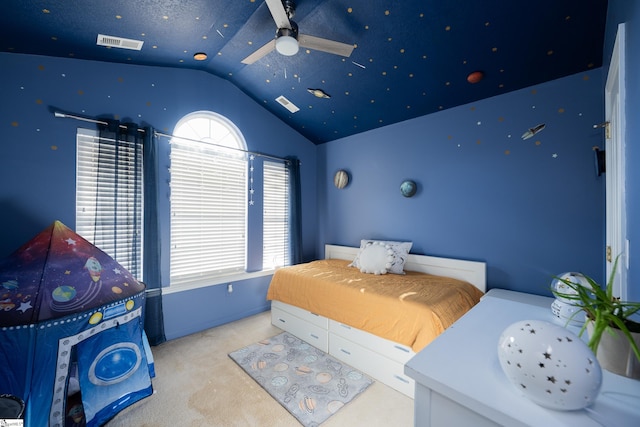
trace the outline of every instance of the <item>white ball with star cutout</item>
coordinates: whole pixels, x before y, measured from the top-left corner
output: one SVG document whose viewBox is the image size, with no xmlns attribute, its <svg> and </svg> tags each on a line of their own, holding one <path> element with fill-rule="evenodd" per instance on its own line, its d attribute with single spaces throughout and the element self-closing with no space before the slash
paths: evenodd
<svg viewBox="0 0 640 427">
<path fill-rule="evenodd" d="M 559 410 L 578 410 L 591 405 L 595 400 L 600 390 L 602 382 L 602 370 L 594 354 L 579 337 L 564 327 L 540 320 L 523 320 L 510 325 L 502 332 L 498 345 L 498 354 L 501 367 L 509 380 L 523 395 L 543 407 Z"/>
</svg>

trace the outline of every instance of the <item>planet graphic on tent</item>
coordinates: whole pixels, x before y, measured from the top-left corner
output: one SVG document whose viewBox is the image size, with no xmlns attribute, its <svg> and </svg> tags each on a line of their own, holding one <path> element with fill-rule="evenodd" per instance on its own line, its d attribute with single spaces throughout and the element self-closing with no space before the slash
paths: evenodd
<svg viewBox="0 0 640 427">
<path fill-rule="evenodd" d="M 76 292 L 74 287 L 70 286 L 63 285 L 55 288 L 52 294 L 53 299 L 57 302 L 67 302 L 71 300 L 76 296 Z"/>
<path fill-rule="evenodd" d="M 3 288 L 4 288 L 7 290 L 16 290 L 18 287 L 18 282 L 15 280 L 9 280 L 7 281 L 2 283 Z"/>
</svg>

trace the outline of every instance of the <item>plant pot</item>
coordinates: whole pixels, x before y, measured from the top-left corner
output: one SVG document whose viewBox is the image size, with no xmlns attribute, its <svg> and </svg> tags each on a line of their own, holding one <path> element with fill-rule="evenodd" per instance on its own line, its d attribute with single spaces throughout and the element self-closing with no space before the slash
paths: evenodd
<svg viewBox="0 0 640 427">
<path fill-rule="evenodd" d="M 636 379 L 640 379 L 640 362 L 636 357 L 630 344 L 626 336 L 618 328 L 608 328 L 602 335 L 597 351 L 597 358 L 602 368 L 616 374 Z M 640 346 L 640 333 L 636 332 L 631 332 L 632 337 L 638 346 Z M 587 330 L 590 337 L 593 329 L 593 322 L 587 321 Z"/>
</svg>

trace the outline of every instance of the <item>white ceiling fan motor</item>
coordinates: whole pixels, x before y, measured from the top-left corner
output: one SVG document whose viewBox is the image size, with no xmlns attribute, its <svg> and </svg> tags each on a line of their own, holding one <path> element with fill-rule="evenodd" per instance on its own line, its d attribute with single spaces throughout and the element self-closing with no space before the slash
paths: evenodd
<svg viewBox="0 0 640 427">
<path fill-rule="evenodd" d="M 298 25 L 294 21 L 290 21 L 291 28 L 281 28 L 277 30 L 276 34 L 276 38 L 275 47 L 278 52 L 279 53 L 286 56 L 292 56 L 299 52 L 298 33 Z"/>
</svg>

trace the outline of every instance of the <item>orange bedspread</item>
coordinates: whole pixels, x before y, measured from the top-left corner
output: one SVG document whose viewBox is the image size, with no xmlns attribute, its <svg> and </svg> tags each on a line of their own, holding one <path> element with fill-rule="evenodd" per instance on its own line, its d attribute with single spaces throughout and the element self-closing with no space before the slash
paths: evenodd
<svg viewBox="0 0 640 427">
<path fill-rule="evenodd" d="M 404 275 L 389 274 L 383 275 L 364 274 L 354 267 L 348 267 L 349 261 L 334 259 L 328 259 L 282 268 L 274 273 L 266 299 L 276 300 L 305 309 L 314 313 L 408 346 L 417 353 L 478 302 L 483 293 L 469 283 L 454 279 L 415 272 L 408 272 Z"/>
</svg>

